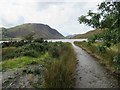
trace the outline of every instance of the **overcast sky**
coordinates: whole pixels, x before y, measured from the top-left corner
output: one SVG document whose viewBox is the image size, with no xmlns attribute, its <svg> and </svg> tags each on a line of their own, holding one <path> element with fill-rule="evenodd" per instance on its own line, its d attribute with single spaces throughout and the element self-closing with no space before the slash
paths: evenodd
<svg viewBox="0 0 120 90">
<path fill-rule="evenodd" d="M 46 24 L 53 28 L 57 30 L 61 33 L 66 36 L 67 35 L 73 34 L 84 33 L 90 30 L 92 30 L 92 28 L 85 25 L 80 25 L 78 21 L 78 17 L 87 13 L 89 11 L 87 10 L 92 10 L 96 11 L 97 7 L 98 4 L 104 0 L 101 0 L 65 0 L 0 0 L 0 27 L 4 27 L 8 28 L 11 27 L 25 23 L 39 23 Z"/>
</svg>

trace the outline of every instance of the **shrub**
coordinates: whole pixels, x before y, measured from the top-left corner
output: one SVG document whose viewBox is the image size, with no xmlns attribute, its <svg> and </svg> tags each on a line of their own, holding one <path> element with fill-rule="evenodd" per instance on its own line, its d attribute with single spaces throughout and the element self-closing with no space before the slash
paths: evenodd
<svg viewBox="0 0 120 90">
<path fill-rule="evenodd" d="M 3 42 L 2 44 L 2 48 L 10 46 L 9 45 L 9 43 L 7 42 Z"/>
<path fill-rule="evenodd" d="M 24 56 L 37 57 L 38 55 L 38 53 L 34 50 L 25 50 L 23 53 Z"/>
<path fill-rule="evenodd" d="M 113 62 L 117 63 L 116 64 L 117 69 L 120 69 L 120 54 L 116 55 L 113 57 Z"/>
<path fill-rule="evenodd" d="M 103 46 L 97 46 L 96 48 L 98 53 L 105 53 L 106 52 L 106 48 Z"/>
<path fill-rule="evenodd" d="M 10 59 L 15 57 L 15 55 L 16 57 L 15 52 L 12 52 L 8 54 L 2 56 L 2 60 Z"/>
<path fill-rule="evenodd" d="M 60 49 L 58 47 L 54 47 L 49 49 L 49 53 L 52 57 L 57 58 L 60 56 Z"/>
<path fill-rule="evenodd" d="M 50 43 L 48 47 L 48 51 L 51 56 L 55 58 L 59 58 L 60 54 L 61 56 L 62 50 L 66 49 L 65 48 L 65 47 L 64 43 L 60 42 L 56 42 L 54 43 Z M 63 48 L 64 48 L 65 49 L 63 49 Z"/>
<path fill-rule="evenodd" d="M 2 55 L 4 55 L 12 52 L 16 50 L 16 48 L 14 47 L 5 47 L 7 48 L 2 48 Z"/>
<path fill-rule="evenodd" d="M 88 46 L 92 46 L 91 43 L 92 42 L 87 42 L 87 46 L 90 47 Z"/>
<path fill-rule="evenodd" d="M 28 41 L 20 40 L 22 41 L 13 41 L 7 42 L 3 42 L 2 45 L 3 49 L 5 47 L 19 47 L 24 45 L 28 43 Z"/>
<path fill-rule="evenodd" d="M 111 43 L 107 42 L 105 42 L 104 45 L 105 46 L 109 48 L 111 45 Z"/>
<path fill-rule="evenodd" d="M 88 42 L 93 43 L 95 42 L 96 38 L 92 37 L 89 37 L 88 40 Z"/>
<path fill-rule="evenodd" d="M 16 48 L 14 47 L 5 47 L 7 48 L 2 48 L 2 60 L 9 59 L 10 58 L 14 58 L 16 53 L 15 52 Z"/>
<path fill-rule="evenodd" d="M 44 41 L 44 39 L 42 38 L 38 38 L 33 41 L 36 42 L 43 43 Z"/>
<path fill-rule="evenodd" d="M 119 64 L 120 64 L 120 54 L 116 55 L 113 57 L 113 62 L 115 62 Z"/>
</svg>

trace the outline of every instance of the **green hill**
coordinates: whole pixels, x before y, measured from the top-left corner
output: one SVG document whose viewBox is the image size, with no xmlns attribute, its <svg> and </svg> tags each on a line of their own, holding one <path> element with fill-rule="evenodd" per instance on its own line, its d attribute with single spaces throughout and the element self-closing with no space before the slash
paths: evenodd
<svg viewBox="0 0 120 90">
<path fill-rule="evenodd" d="M 91 36 L 96 34 L 100 34 L 106 31 L 104 30 L 106 29 L 95 29 L 97 30 L 92 30 L 86 33 L 82 34 L 78 34 L 73 37 L 75 39 L 82 39 L 87 38 Z"/>
<path fill-rule="evenodd" d="M 24 24 L 10 28 L 6 29 L 7 28 L 2 28 L 2 34 L 3 38 L 22 38 L 28 35 L 29 34 L 34 33 L 34 38 L 38 38 L 53 39 L 63 38 L 65 37 L 56 30 L 47 25 L 42 24 L 30 23 L 26 23 L 28 24 Z"/>
</svg>

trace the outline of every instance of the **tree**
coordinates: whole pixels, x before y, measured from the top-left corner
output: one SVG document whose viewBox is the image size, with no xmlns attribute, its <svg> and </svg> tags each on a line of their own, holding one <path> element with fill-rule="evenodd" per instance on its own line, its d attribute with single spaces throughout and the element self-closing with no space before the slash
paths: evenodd
<svg viewBox="0 0 120 90">
<path fill-rule="evenodd" d="M 99 28 L 100 26 L 100 14 L 98 13 L 93 13 L 90 9 L 86 16 L 82 15 L 81 18 L 80 16 L 78 20 L 80 24 L 83 23 L 87 25 L 92 26 L 94 28 Z"/>
<path fill-rule="evenodd" d="M 90 10 L 88 11 L 87 15 L 83 15 L 78 18 L 80 19 L 78 19 L 80 24 L 82 23 L 92 27 L 95 28 L 103 28 L 103 29 L 107 28 L 107 32 L 104 33 L 104 35 L 99 35 L 101 40 L 102 39 L 105 43 L 108 42 L 114 44 L 118 43 L 119 41 L 120 43 L 120 35 L 119 37 L 120 31 L 120 2 L 115 2 L 116 0 L 108 2 L 103 2 L 99 5 L 98 6 L 98 10 L 97 8 L 98 12 L 96 13 L 95 13 Z M 107 43 L 108 47 L 110 44 L 108 45 Z M 99 39 L 99 38 L 95 38 L 98 39 Z"/>
</svg>

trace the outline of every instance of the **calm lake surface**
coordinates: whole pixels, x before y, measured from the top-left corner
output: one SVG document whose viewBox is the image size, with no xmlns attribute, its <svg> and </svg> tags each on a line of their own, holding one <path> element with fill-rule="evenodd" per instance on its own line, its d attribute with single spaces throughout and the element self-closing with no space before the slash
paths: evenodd
<svg viewBox="0 0 120 90">
<path fill-rule="evenodd" d="M 0 43 L 6 42 L 10 42 L 8 41 L 0 41 Z"/>
<path fill-rule="evenodd" d="M 50 39 L 46 41 L 57 42 L 61 42 L 59 41 L 64 42 L 68 42 L 73 43 L 75 41 L 87 41 L 87 39 Z"/>
<path fill-rule="evenodd" d="M 75 41 L 87 41 L 87 39 L 49 39 L 46 41 L 51 42 L 61 42 L 59 41 L 64 42 L 68 42 L 73 43 Z M 0 43 L 6 42 L 10 42 L 8 41 L 0 41 Z"/>
</svg>

